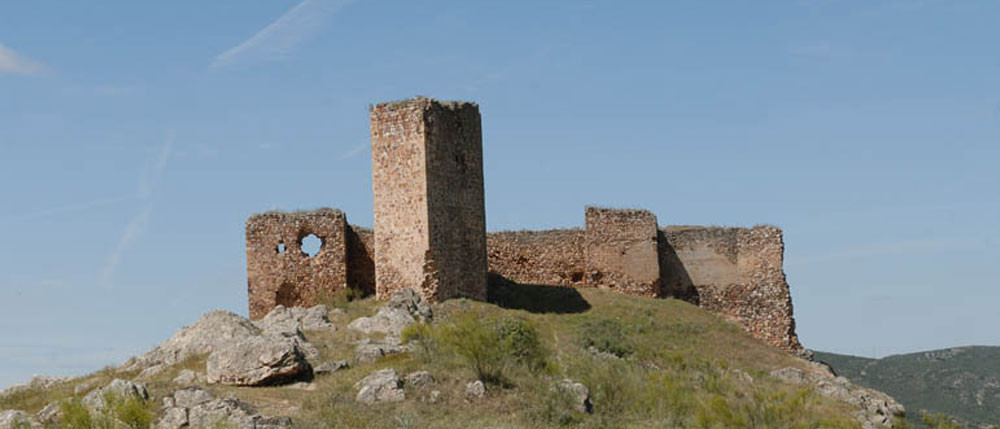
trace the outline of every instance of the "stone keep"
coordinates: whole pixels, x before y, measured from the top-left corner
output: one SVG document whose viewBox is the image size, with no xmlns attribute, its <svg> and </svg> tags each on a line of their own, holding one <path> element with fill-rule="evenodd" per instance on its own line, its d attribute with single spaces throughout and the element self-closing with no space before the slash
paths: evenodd
<svg viewBox="0 0 1000 429">
<path fill-rule="evenodd" d="M 254 215 L 247 220 L 246 231 L 249 316 L 253 319 L 261 318 L 277 305 L 306 307 L 318 304 L 323 298 L 346 286 L 347 278 L 346 217 L 341 211 L 332 209 L 321 209 L 309 212 L 271 212 Z M 302 240 L 312 233 L 322 241 L 319 252 L 311 257 L 301 249 Z"/>
<path fill-rule="evenodd" d="M 439 301 L 454 297 L 467 297 L 485 301 L 487 292 L 485 221 L 481 121 L 477 103 L 445 102 L 419 97 L 404 101 L 378 104 L 370 110 L 372 150 L 376 295 L 386 299 L 393 291 L 404 288 L 415 288 L 430 301 Z"/>
</svg>

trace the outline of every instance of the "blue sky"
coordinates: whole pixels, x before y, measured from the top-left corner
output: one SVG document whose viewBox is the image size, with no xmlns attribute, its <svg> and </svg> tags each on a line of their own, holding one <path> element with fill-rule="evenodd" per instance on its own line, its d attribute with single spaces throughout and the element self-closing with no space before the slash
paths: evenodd
<svg viewBox="0 0 1000 429">
<path fill-rule="evenodd" d="M 1000 3 L 931 1 L 617 2 L 588 1 L 424 2 L 374 0 L 285 1 L 0 3 L 0 361 L 0 385 L 26 380 L 32 373 L 67 374 L 87 372 L 149 348 L 212 308 L 246 312 L 243 220 L 257 211 L 331 206 L 343 209 L 352 223 L 372 225 L 367 105 L 416 95 L 478 101 L 483 115 L 487 213 L 489 230 L 582 225 L 584 204 L 649 208 L 662 224 L 777 225 L 785 229 L 786 265 L 801 340 L 809 348 L 873 356 L 968 344 L 999 344 L 1000 303 L 1000 55 L 996 48 Z"/>
</svg>

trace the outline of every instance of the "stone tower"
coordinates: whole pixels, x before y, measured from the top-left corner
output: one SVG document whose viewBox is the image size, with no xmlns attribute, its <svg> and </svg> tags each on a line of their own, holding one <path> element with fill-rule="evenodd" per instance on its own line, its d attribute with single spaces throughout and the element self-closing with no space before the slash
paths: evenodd
<svg viewBox="0 0 1000 429">
<path fill-rule="evenodd" d="M 371 108 L 372 169 L 373 173 L 376 295 L 382 299 L 400 288 L 414 288 L 433 302 L 459 296 L 485 301 L 487 292 L 485 222 L 481 120 L 477 104 L 465 102 L 445 102 L 419 97 L 409 100 L 379 104 Z"/>
</svg>

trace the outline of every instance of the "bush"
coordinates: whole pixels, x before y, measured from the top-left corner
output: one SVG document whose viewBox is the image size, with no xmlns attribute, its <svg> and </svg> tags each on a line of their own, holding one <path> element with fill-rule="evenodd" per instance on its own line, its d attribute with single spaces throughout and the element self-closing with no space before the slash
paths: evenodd
<svg viewBox="0 0 1000 429">
<path fill-rule="evenodd" d="M 581 342 L 584 348 L 588 348 L 592 347 L 602 352 L 609 353 L 619 357 L 624 357 L 633 353 L 635 348 L 627 336 L 620 322 L 614 319 L 602 319 L 597 321 L 584 323 L 581 334 Z"/>
<path fill-rule="evenodd" d="M 105 407 L 100 411 L 93 413 L 84 406 L 80 399 L 76 398 L 62 402 L 60 408 L 62 416 L 59 428 L 68 429 L 114 429 L 120 427 L 135 429 L 142 429 L 150 427 L 155 416 L 150 404 L 137 397 L 122 397 L 109 393 L 104 396 Z"/>
<path fill-rule="evenodd" d="M 510 317 L 496 319 L 483 316 L 475 312 L 467 312 L 454 315 L 446 322 L 436 325 L 412 324 L 402 331 L 402 338 L 404 342 L 418 341 L 429 357 L 435 353 L 454 353 L 472 367 L 478 379 L 485 383 L 496 384 L 504 384 L 508 382 L 504 372 L 513 367 L 518 366 L 534 371 L 545 369 L 547 352 L 544 348 L 535 327 L 527 320 Z"/>
</svg>

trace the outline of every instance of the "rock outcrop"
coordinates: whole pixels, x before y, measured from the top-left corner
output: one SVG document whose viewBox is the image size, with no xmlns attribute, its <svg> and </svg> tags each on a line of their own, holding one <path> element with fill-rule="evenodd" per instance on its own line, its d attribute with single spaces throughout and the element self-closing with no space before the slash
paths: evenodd
<svg viewBox="0 0 1000 429">
<path fill-rule="evenodd" d="M 816 393 L 850 404 L 856 408 L 855 419 L 859 421 L 864 429 L 873 429 L 883 427 L 891 427 L 894 419 L 905 417 L 905 408 L 887 394 L 855 385 L 845 378 L 835 376 L 827 370 L 821 369 L 809 372 L 796 368 L 788 367 L 775 370 L 769 374 L 774 377 L 787 383 L 799 385 L 812 384 Z"/>
<path fill-rule="evenodd" d="M 208 383 L 216 383 L 247 386 L 271 385 L 294 380 L 310 374 L 312 370 L 304 354 L 295 341 L 289 339 L 266 336 L 253 336 L 214 351 L 209 357 L 206 368 Z"/>
<path fill-rule="evenodd" d="M 238 429 L 275 429 L 292 427 L 292 420 L 287 417 L 272 417 L 259 415 L 253 406 L 234 398 L 218 398 L 207 390 L 196 387 L 177 390 L 173 395 L 164 398 L 164 409 L 162 417 L 156 424 L 157 429 L 205 428 L 218 427 L 230 427 Z"/>
<path fill-rule="evenodd" d="M 398 376 L 394 369 L 382 369 L 374 372 L 353 385 L 359 389 L 356 397 L 356 401 L 366 404 L 373 404 L 379 402 L 397 402 L 405 399 L 405 394 L 403 388 L 403 382 Z"/>
</svg>

